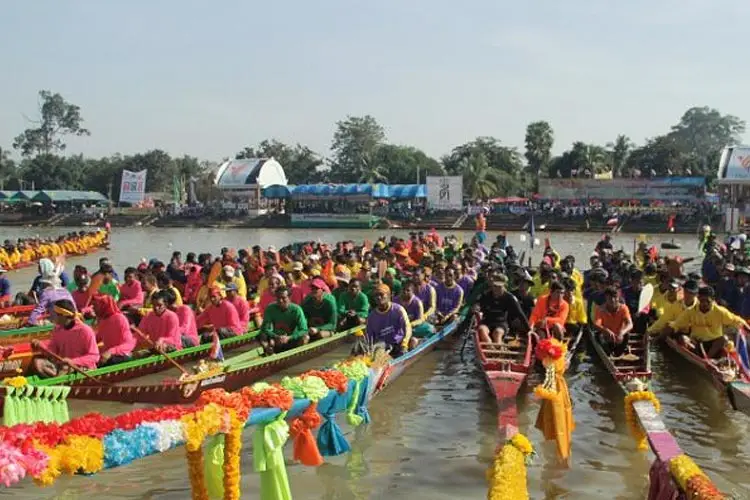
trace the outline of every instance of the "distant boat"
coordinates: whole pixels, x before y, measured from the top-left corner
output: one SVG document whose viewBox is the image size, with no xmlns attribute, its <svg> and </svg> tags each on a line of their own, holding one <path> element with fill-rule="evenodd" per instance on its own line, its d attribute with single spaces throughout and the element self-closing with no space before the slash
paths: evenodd
<svg viewBox="0 0 750 500">
<path fill-rule="evenodd" d="M 661 248 L 664 249 L 680 249 L 681 245 L 673 240 L 670 242 L 662 242 L 661 244 Z"/>
</svg>

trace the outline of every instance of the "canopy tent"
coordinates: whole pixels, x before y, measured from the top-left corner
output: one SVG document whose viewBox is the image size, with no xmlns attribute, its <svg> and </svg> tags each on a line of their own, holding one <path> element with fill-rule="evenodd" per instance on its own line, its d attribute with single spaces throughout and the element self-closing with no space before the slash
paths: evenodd
<svg viewBox="0 0 750 500">
<path fill-rule="evenodd" d="M 291 197 L 295 186 L 291 185 L 285 186 L 286 185 L 273 184 L 275 185 L 268 186 L 263 189 L 262 192 L 263 197 L 270 199 L 286 199 Z"/>
<path fill-rule="evenodd" d="M 79 202 L 87 202 L 91 203 L 108 202 L 108 199 L 100 193 L 92 191 L 51 190 L 42 190 L 35 194 L 31 199 L 32 201 L 46 203 Z"/>
<path fill-rule="evenodd" d="M 394 184 L 385 186 L 385 196 L 378 196 L 381 197 L 393 200 L 410 200 L 420 198 L 426 198 L 426 185 L 422 184 Z"/>
<path fill-rule="evenodd" d="M 9 191 L 0 191 L 0 200 L 4 200 L 9 198 L 12 196 L 13 192 Z"/>
<path fill-rule="evenodd" d="M 8 199 L 11 201 L 30 201 L 35 195 L 39 193 L 39 191 L 29 191 L 23 190 L 21 191 L 17 191 Z"/>
<path fill-rule="evenodd" d="M 262 188 L 273 185 L 280 185 L 285 186 L 288 182 L 282 166 L 273 158 L 253 158 L 251 159 L 229 160 L 220 166 L 216 174 L 215 183 L 218 188 L 231 190 L 246 189 L 250 186 L 258 186 Z"/>
<path fill-rule="evenodd" d="M 317 200 L 323 198 L 357 198 L 362 199 L 387 197 L 388 193 L 388 186 L 381 184 L 314 184 L 310 185 L 299 185 L 294 188 L 291 193 L 291 198 L 299 200 Z"/>
</svg>

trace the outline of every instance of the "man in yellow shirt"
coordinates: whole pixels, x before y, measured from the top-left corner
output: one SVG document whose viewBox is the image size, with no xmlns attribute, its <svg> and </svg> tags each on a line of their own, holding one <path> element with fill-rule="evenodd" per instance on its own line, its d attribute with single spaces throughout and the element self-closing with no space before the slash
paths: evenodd
<svg viewBox="0 0 750 500">
<path fill-rule="evenodd" d="M 704 351 L 709 358 L 716 358 L 721 357 L 728 341 L 724 334 L 724 327 L 749 327 L 743 318 L 734 314 L 725 308 L 715 303 L 713 287 L 703 286 L 698 290 L 698 305 L 682 312 L 673 323 L 672 328 L 676 331 L 690 331 L 690 337 L 683 336 L 682 339 L 685 344 L 702 356 Z"/>
<path fill-rule="evenodd" d="M 579 330 L 588 322 L 586 313 L 586 309 L 582 298 L 577 293 L 577 283 L 571 278 L 566 278 L 563 282 L 565 289 L 563 295 L 564 300 L 569 303 L 569 310 L 565 325 L 566 335 L 571 338 L 575 338 Z"/>
<path fill-rule="evenodd" d="M 663 298 L 659 301 L 658 318 L 647 330 L 650 335 L 667 335 L 673 332 L 671 327 L 672 323 L 685 309 L 683 302 L 678 295 L 679 294 L 680 286 L 676 280 L 671 280 L 666 291 L 662 294 Z M 694 293 L 697 293 L 697 284 L 695 282 Z M 691 283 L 691 290 L 694 288 Z"/>
</svg>

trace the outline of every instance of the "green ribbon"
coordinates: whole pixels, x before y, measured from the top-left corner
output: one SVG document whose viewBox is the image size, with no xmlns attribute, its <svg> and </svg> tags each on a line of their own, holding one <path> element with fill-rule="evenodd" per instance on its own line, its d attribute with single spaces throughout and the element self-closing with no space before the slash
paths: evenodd
<svg viewBox="0 0 750 500">
<path fill-rule="evenodd" d="M 348 406 L 347 411 L 347 420 L 350 425 L 354 427 L 359 426 L 363 422 L 364 418 L 361 416 L 356 414 L 356 410 L 358 405 L 361 389 L 362 384 L 362 380 L 360 380 L 355 383 L 354 391 Z"/>
<path fill-rule="evenodd" d="M 6 389 L 6 395 L 4 399 L 3 418 L 4 425 L 9 427 L 19 423 L 18 408 L 18 399 L 16 395 L 16 387 L 7 386 Z"/>
<path fill-rule="evenodd" d="M 254 470 L 260 474 L 260 500 L 292 500 L 285 464 L 283 452 L 283 447 L 289 436 L 289 427 L 285 420 L 287 412 L 282 412 L 276 419 L 266 424 L 259 425 L 253 435 L 253 454 Z"/>
<path fill-rule="evenodd" d="M 223 469 L 224 461 L 224 453 L 225 439 L 223 434 L 219 434 L 212 437 L 204 449 L 204 475 L 208 492 L 211 499 L 223 499 L 224 495 L 224 483 L 223 485 L 224 473 Z"/>
</svg>

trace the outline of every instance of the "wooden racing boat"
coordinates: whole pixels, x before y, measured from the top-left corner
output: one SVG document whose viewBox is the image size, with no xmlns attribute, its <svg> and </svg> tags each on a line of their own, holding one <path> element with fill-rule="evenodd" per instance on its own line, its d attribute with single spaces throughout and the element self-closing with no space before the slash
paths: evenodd
<svg viewBox="0 0 750 500">
<path fill-rule="evenodd" d="M 628 353 L 620 357 L 609 357 L 599 340 L 598 335 L 592 327 L 589 331 L 589 338 L 596 352 L 609 373 L 626 394 L 631 392 L 632 383 L 640 384 L 646 388 L 649 384 L 652 376 L 649 351 L 650 339 L 648 335 L 644 333 L 631 332 L 629 340 Z"/>
<path fill-rule="evenodd" d="M 699 369 L 710 378 L 716 389 L 727 395 L 733 408 L 746 414 L 750 415 L 750 372 L 743 364 L 740 359 L 731 359 L 731 366 L 725 366 L 723 370 L 716 364 L 704 356 L 700 356 L 674 338 L 668 337 L 665 341 L 672 351 Z"/>
<path fill-rule="evenodd" d="M 515 341 L 496 344 L 480 342 L 478 330 L 478 321 L 474 320 L 472 326 L 477 365 L 484 374 L 487 383 L 497 402 L 498 410 L 498 430 L 501 441 L 509 439 L 518 432 L 517 395 L 527 379 L 533 364 L 532 353 L 532 343 L 530 335 L 521 336 Z"/>
<path fill-rule="evenodd" d="M 29 316 L 35 306 L 32 304 L 30 305 L 16 305 L 0 308 L 0 317 L 5 316 Z"/>
<path fill-rule="evenodd" d="M 259 347 L 229 359 L 222 365 L 180 380 L 166 380 L 161 383 L 121 385 L 94 384 L 90 379 L 75 375 L 68 398 L 129 403 L 175 404 L 187 404 L 196 401 L 202 392 L 209 389 L 221 388 L 227 391 L 233 391 L 267 377 L 279 371 L 314 358 L 334 349 L 356 331 L 364 327 L 360 327 L 335 334 L 328 338 L 310 343 L 285 352 L 264 357 Z M 44 379 L 37 383 L 45 385 L 57 385 L 54 379 Z M 169 368 L 172 364 L 167 364 L 160 369 Z M 94 375 L 94 370 L 88 374 Z"/>
</svg>

